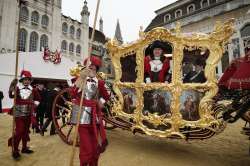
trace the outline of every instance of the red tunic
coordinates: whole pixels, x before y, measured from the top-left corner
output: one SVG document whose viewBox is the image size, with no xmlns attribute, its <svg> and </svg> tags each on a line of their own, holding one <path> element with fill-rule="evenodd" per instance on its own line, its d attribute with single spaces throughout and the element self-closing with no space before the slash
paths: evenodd
<svg viewBox="0 0 250 166">
<path fill-rule="evenodd" d="M 84 99 L 83 102 L 83 106 L 90 107 L 91 107 L 91 115 L 92 121 L 91 119 L 92 124 L 80 124 L 79 126 L 80 146 L 80 152 L 79 156 L 81 165 L 95 163 L 97 163 L 100 153 L 104 152 L 105 148 L 106 147 L 108 142 L 107 141 L 106 135 L 102 121 L 103 123 L 102 113 L 98 106 L 99 101 L 97 100 L 99 99 L 94 99 L 88 100 Z M 104 81 L 102 80 L 98 80 L 98 91 L 99 97 L 106 99 L 104 100 L 108 100 L 110 96 L 106 89 L 104 85 Z M 80 105 L 81 93 L 83 93 L 78 91 L 79 89 L 75 87 L 73 87 L 71 93 L 74 99 L 73 98 L 73 103 L 77 105 Z M 99 121 L 98 125 L 97 123 L 97 117 Z"/>
<path fill-rule="evenodd" d="M 26 149 L 27 147 L 27 142 L 30 140 L 29 135 L 29 129 L 31 121 L 31 115 L 34 110 L 36 105 L 38 105 L 40 100 L 41 100 L 40 96 L 37 90 L 29 86 L 25 88 L 25 87 L 21 85 L 22 86 L 17 86 L 17 91 L 16 108 L 15 112 L 13 116 L 15 116 L 15 123 L 16 121 L 14 140 L 14 152 L 18 152 L 18 147 L 21 140 L 23 145 L 22 149 Z M 8 141 L 8 145 L 12 147 L 12 136 Z M 14 98 L 14 96 L 13 92 L 10 92 L 9 96 L 10 98 Z"/>
<path fill-rule="evenodd" d="M 161 82 L 165 82 L 166 80 L 165 81 L 166 76 L 168 73 L 168 71 L 170 67 L 169 59 L 166 58 L 163 62 L 163 65 L 160 71 L 159 70 L 158 81 Z M 145 75 L 148 75 L 149 76 L 151 80 L 153 80 L 153 76 L 152 74 L 150 61 L 152 60 L 150 56 L 146 56 L 144 60 L 144 71 Z"/>
</svg>

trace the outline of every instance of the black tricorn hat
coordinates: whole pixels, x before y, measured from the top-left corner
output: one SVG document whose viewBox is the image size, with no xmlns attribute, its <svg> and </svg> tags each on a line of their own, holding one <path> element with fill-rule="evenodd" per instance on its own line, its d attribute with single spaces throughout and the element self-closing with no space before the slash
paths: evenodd
<svg viewBox="0 0 250 166">
<path fill-rule="evenodd" d="M 162 42 L 158 40 L 155 41 L 151 44 L 150 49 L 152 50 L 156 48 L 160 48 L 164 50 L 165 50 L 165 46 L 164 46 L 163 42 Z"/>
<path fill-rule="evenodd" d="M 165 52 L 163 53 L 168 53 L 168 54 L 172 53 L 172 47 L 170 43 L 161 41 L 159 40 L 157 40 L 153 42 L 150 46 L 150 49 L 152 53 L 154 49 L 156 48 L 160 48 Z"/>
</svg>

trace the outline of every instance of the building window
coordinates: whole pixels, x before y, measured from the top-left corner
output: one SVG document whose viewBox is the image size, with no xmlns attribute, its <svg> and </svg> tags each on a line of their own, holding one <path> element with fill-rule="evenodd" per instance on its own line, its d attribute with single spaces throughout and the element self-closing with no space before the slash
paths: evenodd
<svg viewBox="0 0 250 166">
<path fill-rule="evenodd" d="M 80 40 L 81 34 L 81 29 L 79 29 L 81 28 L 77 29 L 76 35 L 78 40 L 79 38 Z"/>
<path fill-rule="evenodd" d="M 48 39 L 47 35 L 42 35 L 40 39 L 40 49 L 42 52 L 42 48 L 48 48 Z"/>
<path fill-rule="evenodd" d="M 180 9 L 176 11 L 175 14 L 175 18 L 178 18 L 182 16 L 182 9 L 181 11 Z"/>
<path fill-rule="evenodd" d="M 42 27 L 46 27 L 45 28 L 48 26 L 49 22 L 49 17 L 47 15 L 43 15 L 42 18 L 42 22 L 41 20 Z"/>
<path fill-rule="evenodd" d="M 239 38 L 234 38 L 236 39 L 232 39 L 231 46 L 232 51 L 233 49 L 233 58 L 235 59 L 240 57 L 240 47 Z"/>
<path fill-rule="evenodd" d="M 33 11 L 31 16 L 31 20 L 32 24 L 38 25 L 39 23 L 39 13 L 37 11 Z"/>
<path fill-rule="evenodd" d="M 209 0 L 202 0 L 201 3 L 201 8 L 205 8 L 209 6 Z"/>
<path fill-rule="evenodd" d="M 250 35 L 250 23 L 248 23 L 244 25 L 245 26 L 240 29 L 240 33 L 242 38 L 249 37 Z"/>
<path fill-rule="evenodd" d="M 191 13 L 195 11 L 195 6 L 196 5 L 192 4 L 188 6 L 187 9 L 187 13 Z"/>
<path fill-rule="evenodd" d="M 62 31 L 63 33 L 67 33 L 68 31 L 68 27 L 67 23 L 64 22 L 62 26 Z"/>
<path fill-rule="evenodd" d="M 74 25 L 70 26 L 70 33 L 73 38 L 75 31 L 75 30 L 74 26 L 72 26 Z"/>
<path fill-rule="evenodd" d="M 37 51 L 38 41 L 38 34 L 36 32 L 32 32 L 30 35 L 30 49 L 29 47 L 30 52 L 33 52 Z"/>
<path fill-rule="evenodd" d="M 76 49 L 76 53 L 79 57 L 81 53 L 81 46 L 79 45 L 77 45 Z"/>
<path fill-rule="evenodd" d="M 27 35 L 27 31 L 25 29 L 21 29 L 19 35 L 19 40 L 18 45 L 19 43 L 18 48 L 18 50 L 21 51 L 25 52 L 26 51 L 26 47 Z"/>
<path fill-rule="evenodd" d="M 61 44 L 61 50 L 65 52 L 66 52 L 67 48 L 67 43 L 64 39 Z"/>
<path fill-rule="evenodd" d="M 27 8 L 28 7 L 22 7 L 20 13 L 20 17 L 21 21 L 27 22 L 29 18 L 29 12 Z"/>
<path fill-rule="evenodd" d="M 170 21 L 171 17 L 171 15 L 170 14 L 166 14 L 164 17 L 164 22 L 166 22 Z"/>
<path fill-rule="evenodd" d="M 250 23 L 247 23 L 242 29 L 241 27 L 240 34 L 241 32 L 241 37 L 243 41 L 245 53 L 247 53 L 250 48 Z"/>
<path fill-rule="evenodd" d="M 74 44 L 72 43 L 70 43 L 69 48 L 69 52 L 72 53 L 74 52 Z"/>
</svg>

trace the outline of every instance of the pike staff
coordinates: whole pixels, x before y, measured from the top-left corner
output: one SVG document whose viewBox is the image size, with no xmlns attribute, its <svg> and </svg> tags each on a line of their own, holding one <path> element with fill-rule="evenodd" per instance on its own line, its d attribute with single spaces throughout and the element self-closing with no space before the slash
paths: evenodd
<svg viewBox="0 0 250 166">
<path fill-rule="evenodd" d="M 73 162 L 75 154 L 75 148 L 77 140 L 78 135 L 78 131 L 80 120 L 83 100 L 84 98 L 84 93 L 86 82 L 87 75 L 89 74 L 88 71 L 88 67 L 90 64 L 90 58 L 92 50 L 92 44 L 94 40 L 95 31 L 96 27 L 97 18 L 100 4 L 100 0 L 97 0 L 97 4 L 95 14 L 93 29 L 92 31 L 90 43 L 88 51 L 87 63 L 86 68 L 82 71 L 85 75 L 85 79 L 83 81 L 80 85 L 80 89 L 82 90 L 80 102 L 80 106 L 79 110 L 77 114 L 77 123 L 75 129 L 73 140 L 72 152 L 70 157 L 70 161 L 69 165 L 72 166 L 74 165 Z"/>
<path fill-rule="evenodd" d="M 17 29 L 16 46 L 16 50 L 15 67 L 15 80 L 19 79 L 18 78 L 18 73 L 19 57 L 19 41 L 20 25 L 21 9 L 21 7 L 26 5 L 27 3 L 27 1 L 23 0 L 17 0 L 18 6 L 18 24 Z M 14 151 L 14 142 L 15 128 L 16 124 L 15 120 L 15 116 L 16 104 L 17 95 L 16 91 L 17 87 L 15 84 L 14 90 L 15 88 L 14 93 L 14 103 L 12 112 L 13 116 L 12 125 L 12 154 Z"/>
</svg>

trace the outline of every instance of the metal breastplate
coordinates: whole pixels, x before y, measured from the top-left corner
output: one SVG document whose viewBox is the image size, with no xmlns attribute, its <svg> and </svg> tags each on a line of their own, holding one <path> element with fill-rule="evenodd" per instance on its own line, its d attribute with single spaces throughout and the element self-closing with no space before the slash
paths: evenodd
<svg viewBox="0 0 250 166">
<path fill-rule="evenodd" d="M 14 116 L 16 117 L 29 116 L 31 115 L 32 107 L 30 104 L 26 104 L 20 105 L 22 104 L 17 104 L 15 108 L 16 108 L 15 111 Z M 19 95 L 20 99 L 25 100 L 31 100 L 33 98 L 32 91 L 31 89 L 26 89 L 22 88 L 24 89 L 20 89 Z"/>
<path fill-rule="evenodd" d="M 92 108 L 90 107 L 83 106 L 81 111 L 80 120 L 79 124 L 91 124 L 92 122 Z M 78 113 L 80 108 L 79 105 L 73 105 L 72 110 L 71 118 L 70 119 L 70 123 L 73 124 L 77 124 L 77 119 Z M 98 125 L 99 121 L 99 119 L 97 116 L 96 118 L 96 122 Z"/>
<path fill-rule="evenodd" d="M 96 99 L 97 97 L 97 92 L 98 90 L 97 83 L 93 82 L 87 82 L 85 89 L 84 99 L 85 98 L 87 100 Z"/>
<path fill-rule="evenodd" d="M 91 107 L 87 107 L 83 106 L 81 112 L 80 123 L 78 124 L 91 124 Z M 80 107 L 79 109 L 79 105 L 73 105 L 72 111 L 71 118 L 70 120 L 71 124 L 77 124 L 77 118 Z"/>
<path fill-rule="evenodd" d="M 88 81 L 87 80 L 86 86 L 84 92 L 84 99 L 87 100 L 97 99 L 97 96 L 98 86 L 96 82 Z M 92 108 L 90 107 L 83 106 L 81 112 L 80 120 L 80 124 L 91 124 L 92 122 Z M 72 124 L 76 124 L 77 122 L 77 117 L 80 107 L 79 109 L 79 105 L 73 105 L 71 118 L 70 121 Z M 97 124 L 98 122 L 98 117 L 97 119 Z"/>
<path fill-rule="evenodd" d="M 31 115 L 31 111 L 32 107 L 29 105 L 16 105 L 14 115 L 16 117 L 28 116 Z"/>
</svg>

